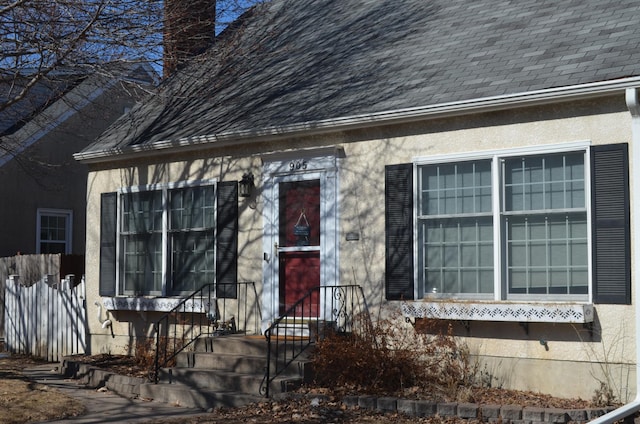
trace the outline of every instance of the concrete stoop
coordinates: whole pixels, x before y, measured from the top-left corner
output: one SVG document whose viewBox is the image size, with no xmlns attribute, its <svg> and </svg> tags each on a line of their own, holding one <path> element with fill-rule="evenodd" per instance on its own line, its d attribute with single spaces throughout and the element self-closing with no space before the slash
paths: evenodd
<svg viewBox="0 0 640 424">
<path fill-rule="evenodd" d="M 74 362 L 72 358 L 63 360 L 60 371 L 65 377 L 77 379 L 80 383 L 92 388 L 104 387 L 123 396 L 134 398 L 137 397 L 184 407 L 207 409 L 222 407 L 238 407 L 265 399 L 260 393 L 265 371 L 267 346 L 264 338 L 250 338 L 234 335 L 217 337 L 204 338 L 197 341 L 194 352 L 183 352 L 178 355 L 175 367 L 160 370 L 157 385 L 145 379 L 121 376 L 86 364 Z M 273 379 L 269 388 L 272 395 L 297 388 L 304 379 L 307 360 L 304 358 L 299 361 L 295 361 L 285 372 Z"/>
<path fill-rule="evenodd" d="M 175 367 L 159 370 L 159 384 L 144 383 L 140 388 L 140 396 L 176 405 L 206 409 L 221 407 L 236 407 L 263 400 L 260 391 L 265 372 L 267 345 L 264 338 L 253 338 L 235 335 L 203 338 L 196 342 L 194 352 L 183 352 L 178 355 Z M 304 376 L 304 368 L 299 361 L 295 361 L 284 373 L 273 380 L 270 385 L 270 393 L 281 393 L 301 382 Z"/>
</svg>

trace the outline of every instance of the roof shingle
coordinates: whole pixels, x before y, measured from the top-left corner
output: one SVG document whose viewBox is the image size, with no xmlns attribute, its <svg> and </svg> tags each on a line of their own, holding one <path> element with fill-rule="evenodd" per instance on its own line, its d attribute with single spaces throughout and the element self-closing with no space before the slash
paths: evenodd
<svg viewBox="0 0 640 424">
<path fill-rule="evenodd" d="M 501 0 L 429 0 L 274 0 L 255 8 L 243 18 L 243 23 L 232 35 L 229 31 L 210 50 L 163 84 L 158 94 L 120 121 L 85 151 L 96 151 L 139 144 L 239 131 L 248 131 L 409 108 L 609 80 L 640 75 L 640 28 L 634 20 L 640 13 L 640 0 Z"/>
</svg>

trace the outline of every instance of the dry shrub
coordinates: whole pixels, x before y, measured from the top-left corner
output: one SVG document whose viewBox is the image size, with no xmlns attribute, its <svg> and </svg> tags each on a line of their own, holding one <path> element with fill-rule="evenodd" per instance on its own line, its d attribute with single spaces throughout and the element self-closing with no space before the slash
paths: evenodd
<svg viewBox="0 0 640 424">
<path fill-rule="evenodd" d="M 154 366 L 155 362 L 155 358 L 156 346 L 155 339 L 150 337 L 140 338 L 136 339 L 134 348 L 133 353 L 134 360 L 137 365 L 145 368 L 150 369 Z"/>
<path fill-rule="evenodd" d="M 151 370 L 155 368 L 156 348 L 156 339 L 153 337 L 138 337 L 132 351 L 135 364 L 141 367 Z M 162 336 L 159 343 L 161 348 L 161 352 L 166 349 L 166 353 L 161 354 L 160 359 L 160 365 L 164 367 L 171 367 L 175 366 L 175 353 L 181 351 L 184 345 L 184 339 L 180 338 L 170 338 Z M 168 358 L 167 362 L 163 364 L 163 358 Z"/>
<path fill-rule="evenodd" d="M 362 393 L 377 394 L 390 394 L 409 391 L 425 393 L 437 400 L 464 400 L 465 395 L 464 387 L 470 385 L 473 377 L 473 368 L 470 363 L 468 350 L 454 337 L 450 326 L 443 327 L 440 323 L 433 320 L 419 320 L 414 328 L 397 319 L 380 321 L 366 333 L 354 334 L 330 333 L 317 343 L 314 358 L 314 367 L 317 385 L 324 387 L 341 388 L 353 388 Z"/>
</svg>

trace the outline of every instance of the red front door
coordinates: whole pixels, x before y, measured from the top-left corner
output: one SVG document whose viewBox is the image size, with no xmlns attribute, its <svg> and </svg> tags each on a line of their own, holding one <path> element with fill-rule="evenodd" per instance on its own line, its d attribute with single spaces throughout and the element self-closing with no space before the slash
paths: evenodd
<svg viewBox="0 0 640 424">
<path fill-rule="evenodd" d="M 284 313 L 312 289 L 320 286 L 320 244 L 321 240 L 320 215 L 320 179 L 305 181 L 283 182 L 279 184 L 279 239 L 278 246 L 280 315 Z M 319 317 L 319 298 L 318 291 L 314 291 L 312 297 L 296 308 L 296 316 L 305 317 Z"/>
</svg>

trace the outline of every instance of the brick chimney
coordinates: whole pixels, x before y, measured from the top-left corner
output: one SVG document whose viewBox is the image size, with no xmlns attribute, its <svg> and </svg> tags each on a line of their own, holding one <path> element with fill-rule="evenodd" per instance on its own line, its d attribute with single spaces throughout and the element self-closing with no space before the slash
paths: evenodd
<svg viewBox="0 0 640 424">
<path fill-rule="evenodd" d="M 164 47 L 163 62 L 164 60 L 163 74 L 165 78 L 177 70 L 188 59 L 203 52 L 214 42 L 215 34 L 216 0 L 165 0 L 164 10 L 165 14 L 163 41 Z"/>
</svg>

